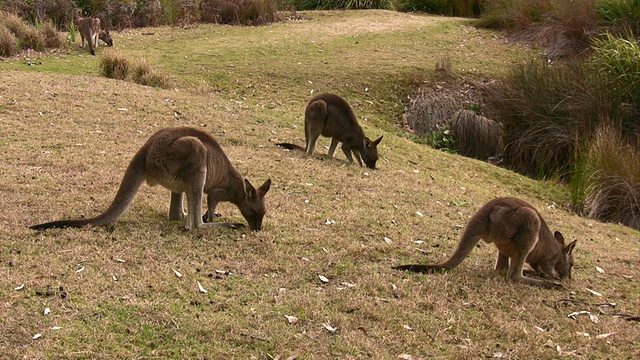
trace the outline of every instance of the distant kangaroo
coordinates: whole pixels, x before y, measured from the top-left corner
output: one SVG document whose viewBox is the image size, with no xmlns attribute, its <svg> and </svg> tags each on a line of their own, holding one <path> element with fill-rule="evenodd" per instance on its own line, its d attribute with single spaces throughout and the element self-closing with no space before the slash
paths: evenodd
<svg viewBox="0 0 640 360">
<path fill-rule="evenodd" d="M 332 94 L 327 93 L 318 95 L 311 99 L 305 110 L 305 129 L 306 149 L 298 145 L 289 143 L 279 143 L 275 145 L 291 150 L 295 149 L 306 150 L 306 155 L 310 156 L 314 153 L 317 140 L 320 135 L 332 138 L 328 154 L 329 158 L 334 156 L 338 143 L 342 142 L 342 149 L 349 162 L 354 163 L 352 153 L 361 167 L 363 161 L 370 169 L 375 169 L 378 158 L 377 146 L 382 140 L 382 136 L 373 141 L 366 137 L 349 104 L 342 97 Z"/>
<path fill-rule="evenodd" d="M 522 273 L 525 261 L 540 275 L 546 275 L 551 278 L 571 277 L 571 271 L 573 264 L 573 253 L 577 240 L 565 245 L 563 236 L 558 232 L 552 234 L 542 217 L 533 206 L 522 200 L 510 197 L 501 197 L 489 201 L 476 212 L 469 222 L 453 255 L 447 260 L 438 264 L 424 265 L 407 265 L 395 266 L 394 269 L 407 270 L 418 272 L 433 272 L 451 270 L 460 264 L 471 252 L 481 239 L 488 243 L 494 243 L 499 251 L 495 268 L 497 272 L 507 270 L 506 278 L 513 281 L 546 288 L 563 286 L 559 284 L 525 277 Z"/>
<path fill-rule="evenodd" d="M 133 157 L 125 173 L 116 195 L 108 209 L 96 217 L 76 220 L 59 220 L 29 227 L 36 230 L 53 228 L 80 227 L 87 225 L 107 225 L 119 218 L 131 204 L 142 183 L 146 182 L 151 186 L 159 184 L 171 191 L 171 198 L 169 216 L 170 220 L 186 219 L 187 228 L 193 230 L 203 226 L 207 227 L 220 226 L 232 228 L 243 224 L 223 223 L 213 223 L 216 205 L 223 201 L 228 201 L 236 205 L 252 230 L 260 230 L 265 212 L 264 197 L 271 185 L 271 179 L 267 180 L 260 188 L 256 189 L 236 171 L 218 143 L 211 135 L 198 129 L 185 127 L 163 129 L 152 135 Z M 203 223 L 202 208 L 203 193 L 207 193 L 208 223 Z M 188 214 L 183 213 L 183 193 L 187 196 Z"/>
<path fill-rule="evenodd" d="M 94 49 L 98 47 L 98 38 L 104 42 L 109 46 L 113 46 L 113 41 L 108 31 L 102 30 L 100 24 L 100 19 L 91 17 L 82 17 L 77 19 L 77 24 L 81 38 L 81 47 L 84 47 L 84 42 L 86 38 L 91 55 L 95 55 Z"/>
</svg>

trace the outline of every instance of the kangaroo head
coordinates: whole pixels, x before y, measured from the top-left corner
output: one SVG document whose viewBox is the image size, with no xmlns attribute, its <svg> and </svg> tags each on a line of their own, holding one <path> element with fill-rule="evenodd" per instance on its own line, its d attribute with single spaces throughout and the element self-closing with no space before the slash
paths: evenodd
<svg viewBox="0 0 640 360">
<path fill-rule="evenodd" d="M 556 240 L 562 247 L 562 252 L 560 257 L 554 266 L 555 270 L 560 278 L 566 277 L 571 278 L 571 271 L 574 264 L 573 254 L 572 253 L 578 240 L 575 240 L 567 245 L 565 245 L 564 236 L 559 232 L 557 231 L 553 234 Z"/>
<path fill-rule="evenodd" d="M 113 46 L 113 41 L 110 35 L 108 30 L 100 30 L 99 35 L 99 39 L 109 46 Z"/>
<path fill-rule="evenodd" d="M 376 163 L 379 157 L 377 149 L 377 145 L 382 141 L 383 135 L 374 141 L 371 140 L 367 137 L 364 138 L 363 143 L 363 149 L 361 153 L 362 159 L 368 168 L 375 169 L 376 167 Z"/>
<path fill-rule="evenodd" d="M 262 222 L 264 216 L 266 212 L 266 209 L 264 203 L 264 197 L 270 188 L 271 180 L 269 179 L 258 189 L 254 188 L 252 184 L 245 178 L 244 183 L 245 198 L 239 206 L 240 211 L 241 213 L 248 223 L 251 229 L 256 231 L 261 230 Z"/>
</svg>

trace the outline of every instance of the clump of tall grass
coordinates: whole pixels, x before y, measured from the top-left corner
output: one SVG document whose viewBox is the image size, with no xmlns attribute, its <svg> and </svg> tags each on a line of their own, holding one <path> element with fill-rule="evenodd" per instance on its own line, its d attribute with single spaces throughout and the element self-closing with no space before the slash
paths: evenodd
<svg viewBox="0 0 640 360">
<path fill-rule="evenodd" d="M 482 160 L 488 160 L 496 157 L 502 154 L 503 149 L 502 130 L 500 124 L 483 116 L 477 114 L 470 110 L 461 110 L 456 112 L 449 122 L 449 128 L 453 132 L 455 140 L 455 150 L 461 155 Z"/>
<path fill-rule="evenodd" d="M 610 126 L 603 126 L 596 131 L 590 145 L 584 171 L 585 185 L 584 213 L 590 217 L 604 221 L 619 223 L 640 230 L 640 148 L 636 145 L 629 143 L 625 137 L 621 134 L 620 130 Z"/>
<path fill-rule="evenodd" d="M 148 61 L 144 59 L 140 59 L 134 63 L 131 74 L 131 77 L 133 81 L 142 85 L 163 88 L 165 89 L 169 87 L 169 78 L 165 75 L 160 74 L 152 67 Z"/>
<path fill-rule="evenodd" d="M 440 15 L 453 16 L 476 17 L 480 15 L 483 9 L 483 0 L 396 0 L 394 3 L 395 7 L 398 11 L 409 12 L 421 12 Z"/>
<path fill-rule="evenodd" d="M 569 63 L 550 66 L 546 61 L 532 61 L 526 64 L 515 67 L 509 75 L 486 89 L 486 106 L 484 112 L 488 117 L 501 123 L 503 127 L 505 148 L 504 160 L 507 165 L 518 172 L 539 178 L 549 178 L 566 177 L 570 173 L 577 142 L 581 139 L 588 138 L 599 121 L 600 114 L 615 113 L 604 85 L 595 78 L 579 63 Z"/>
<path fill-rule="evenodd" d="M 106 77 L 116 79 L 123 80 L 128 77 L 130 65 L 128 60 L 121 54 L 116 51 L 108 50 L 103 52 L 102 56 L 100 58 L 100 64 L 101 74 Z"/>
<path fill-rule="evenodd" d="M 640 34 L 640 0 L 602 0 L 595 2 L 598 17 L 602 24 L 608 27 L 610 31 L 613 31 L 619 34 L 629 33 L 634 34 Z"/>
<path fill-rule="evenodd" d="M 560 0 L 533 1 L 525 0 L 486 0 L 486 9 L 481 17 L 475 24 L 480 27 L 499 28 L 506 30 L 512 38 L 518 41 L 532 42 L 549 49 L 547 56 L 552 59 L 582 55 L 590 46 L 590 37 L 598 32 L 598 22 L 594 2 L 590 0 L 576 0 L 572 1 Z"/>
<path fill-rule="evenodd" d="M 47 21 L 41 25 L 40 30 L 42 34 L 44 41 L 44 46 L 47 48 L 61 48 L 63 45 L 63 39 L 61 35 L 51 21 Z"/>
<path fill-rule="evenodd" d="M 610 91 L 618 92 L 623 97 L 622 101 L 633 101 L 640 102 L 640 41 L 632 36 L 620 37 L 608 33 L 603 37 L 598 39 L 594 39 L 594 47 L 595 54 L 589 60 L 590 65 L 599 73 L 606 77 L 609 81 L 611 87 Z"/>
<path fill-rule="evenodd" d="M 17 40 L 14 34 L 1 24 L 0 25 L 0 56 L 5 57 L 11 56 L 15 55 L 18 51 Z"/>
<path fill-rule="evenodd" d="M 201 20 L 205 22 L 242 25 L 262 25 L 275 22 L 280 21 L 281 17 L 277 8 L 277 4 L 275 0 L 202 0 L 200 3 Z"/>
<path fill-rule="evenodd" d="M 44 49 L 45 45 L 45 40 L 43 35 L 33 26 L 31 26 L 26 23 L 18 16 L 10 13 L 4 12 L 0 13 L 1 21 L 5 27 L 14 34 L 17 40 L 17 47 L 22 50 L 28 49 L 39 50 Z"/>
<path fill-rule="evenodd" d="M 394 1 L 390 0 L 301 0 L 295 4 L 296 6 L 296 10 L 325 10 L 342 9 L 346 10 L 351 9 L 351 10 L 360 9 L 384 9 L 391 10 L 395 9 Z"/>
</svg>

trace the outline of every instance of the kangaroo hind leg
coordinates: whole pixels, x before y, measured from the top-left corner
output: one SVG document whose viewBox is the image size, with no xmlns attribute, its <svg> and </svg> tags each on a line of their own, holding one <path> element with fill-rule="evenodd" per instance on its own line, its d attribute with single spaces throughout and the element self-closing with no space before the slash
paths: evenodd
<svg viewBox="0 0 640 360">
<path fill-rule="evenodd" d="M 512 239 L 513 243 L 518 244 L 518 250 L 511 256 L 509 267 L 507 274 L 507 279 L 511 281 L 544 288 L 563 287 L 561 285 L 541 280 L 529 278 L 523 275 L 523 268 L 527 257 L 531 250 L 533 249 L 537 242 L 538 230 L 529 228 L 516 234 Z"/>
</svg>

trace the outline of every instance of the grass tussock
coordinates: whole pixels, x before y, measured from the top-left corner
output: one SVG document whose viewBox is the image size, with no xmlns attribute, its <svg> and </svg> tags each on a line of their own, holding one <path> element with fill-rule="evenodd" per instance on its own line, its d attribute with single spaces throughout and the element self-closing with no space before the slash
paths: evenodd
<svg viewBox="0 0 640 360">
<path fill-rule="evenodd" d="M 5 27 L 0 24 L 0 56 L 5 57 L 11 56 L 15 55 L 18 51 L 17 39 L 13 33 L 9 29 Z"/>
<path fill-rule="evenodd" d="M 478 114 L 470 110 L 459 110 L 452 118 L 449 125 L 450 130 L 455 134 L 455 148 L 459 154 L 465 156 L 483 160 L 488 160 L 496 157 L 502 154 L 503 148 L 502 132 L 501 125 L 494 121 Z"/>
<path fill-rule="evenodd" d="M 619 223 L 640 230 L 640 148 L 635 144 L 630 144 L 617 128 L 606 126 L 598 129 L 591 144 L 586 165 L 586 186 L 584 207 L 585 213 L 590 217 L 604 221 Z"/>
<path fill-rule="evenodd" d="M 135 62 L 132 68 L 131 75 L 131 80 L 142 85 L 156 87 L 165 89 L 169 88 L 170 84 L 170 80 L 168 76 L 158 73 L 151 65 L 147 60 L 143 58 Z"/>
<path fill-rule="evenodd" d="M 43 23 L 41 28 L 41 32 L 44 38 L 44 46 L 47 48 L 60 48 L 63 46 L 64 42 L 63 38 L 60 32 L 58 32 L 55 26 L 50 22 Z"/>
<path fill-rule="evenodd" d="M 100 58 L 100 69 L 102 76 L 109 78 L 115 79 L 124 80 L 128 77 L 130 68 L 129 62 L 125 55 L 117 51 L 111 50 L 107 50 L 109 51 L 104 51 Z"/>
</svg>

